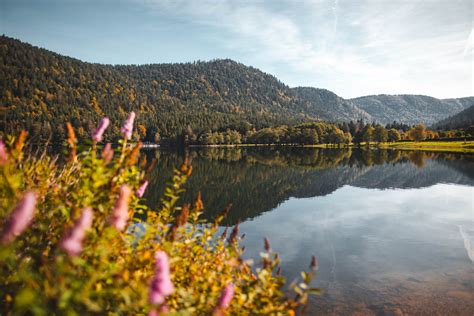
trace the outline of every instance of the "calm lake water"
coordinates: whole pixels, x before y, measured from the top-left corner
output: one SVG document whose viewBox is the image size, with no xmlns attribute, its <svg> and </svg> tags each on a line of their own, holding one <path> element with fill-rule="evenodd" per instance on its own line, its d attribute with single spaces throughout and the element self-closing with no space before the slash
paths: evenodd
<svg viewBox="0 0 474 316">
<path fill-rule="evenodd" d="M 237 148 L 218 149 L 193 149 L 186 153 L 191 160 L 194 168 L 182 201 L 192 201 L 200 190 L 206 207 L 205 217 L 211 218 L 223 210 L 228 203 L 233 203 L 232 209 L 224 225 L 234 226 L 240 220 L 247 257 L 258 258 L 263 246 L 262 237 L 269 237 L 273 249 L 281 255 L 283 273 L 290 281 L 298 277 L 299 271 L 307 269 L 312 253 L 318 257 L 319 269 L 315 284 L 323 293 L 311 299 L 307 314 L 399 315 L 403 314 L 474 315 L 474 155 L 433 153 L 387 150 L 351 150 L 296 148 Z M 169 180 L 173 166 L 182 162 L 183 153 L 160 151 L 146 151 L 147 160 L 157 159 L 150 176 L 151 184 L 147 197 L 151 206 L 156 207 L 163 191 L 165 178 Z"/>
</svg>

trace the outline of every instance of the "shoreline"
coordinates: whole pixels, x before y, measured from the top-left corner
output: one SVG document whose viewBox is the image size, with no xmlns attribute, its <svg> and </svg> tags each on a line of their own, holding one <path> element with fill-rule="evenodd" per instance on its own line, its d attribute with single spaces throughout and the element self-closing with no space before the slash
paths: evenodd
<svg viewBox="0 0 474 316">
<path fill-rule="evenodd" d="M 333 149 L 354 148 L 389 149 L 407 150 L 434 151 L 466 153 L 474 153 L 474 141 L 427 141 L 421 142 L 411 141 L 413 142 L 373 143 L 368 144 L 362 143 L 360 145 L 352 144 L 340 144 L 336 145 L 332 144 L 313 144 L 315 145 L 307 144 L 223 144 L 203 145 L 195 144 L 187 146 L 190 148 L 224 148 L 247 147 L 285 147 L 308 148 L 318 148 Z M 162 147 L 158 145 L 153 147 Z M 152 148 L 152 146 L 148 146 L 148 148 Z"/>
</svg>

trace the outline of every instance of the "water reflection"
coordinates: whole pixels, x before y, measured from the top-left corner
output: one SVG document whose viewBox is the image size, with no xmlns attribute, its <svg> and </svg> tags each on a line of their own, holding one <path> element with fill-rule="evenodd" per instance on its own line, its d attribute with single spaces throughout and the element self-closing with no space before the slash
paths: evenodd
<svg viewBox="0 0 474 316">
<path fill-rule="evenodd" d="M 330 310 L 339 314 L 348 314 L 356 304 L 365 304 L 363 311 L 368 313 L 383 314 L 384 305 L 398 304 L 416 315 L 416 301 L 408 302 L 404 295 L 417 295 L 425 297 L 439 296 L 437 301 L 452 304 L 454 299 L 446 294 L 453 289 L 468 299 L 456 300 L 459 307 L 464 306 L 465 311 L 474 312 L 473 301 L 469 299 L 474 297 L 474 267 L 469 257 L 471 252 L 470 240 L 474 237 L 474 211 L 472 207 L 472 187 L 449 184 L 438 184 L 433 186 L 419 189 L 399 189 L 377 190 L 345 186 L 326 196 L 299 199 L 291 198 L 274 210 L 242 224 L 241 228 L 247 235 L 246 240 L 249 257 L 256 257 L 261 249 L 261 236 L 269 237 L 275 250 L 282 254 L 283 274 L 290 279 L 296 278 L 299 271 L 307 266 L 307 258 L 313 253 L 317 254 L 320 265 L 317 284 L 326 294 L 322 297 L 317 297 L 311 309 L 325 314 Z M 459 311 L 449 313 L 441 310 L 432 310 L 438 314 L 464 314 Z"/>
<path fill-rule="evenodd" d="M 392 315 L 411 314 L 474 315 L 474 155 L 387 150 L 349 150 L 294 148 L 238 148 L 234 149 L 200 149 L 182 153 L 149 150 L 142 158 L 142 164 L 149 166 L 151 183 L 147 198 L 152 207 L 157 206 L 164 187 L 162 179 L 171 177 L 172 166 L 178 164 L 186 154 L 192 161 L 194 171 L 188 182 L 183 200 L 191 201 L 200 189 L 207 210 L 205 216 L 210 219 L 229 203 L 234 204 L 225 224 L 232 225 L 241 220 L 241 231 L 246 233 L 246 256 L 256 258 L 262 249 L 262 237 L 269 237 L 274 250 L 281 254 L 283 275 L 291 280 L 297 277 L 299 272 L 307 267 L 310 256 L 315 253 L 320 261 L 316 284 L 324 291 L 322 296 L 313 298 L 309 307 L 309 314 L 334 315 Z"/>
<path fill-rule="evenodd" d="M 232 225 L 239 221 L 251 219 L 273 209 L 291 197 L 311 197 L 328 195 L 344 185 L 379 189 L 394 188 L 417 188 L 431 186 L 438 183 L 454 183 L 474 186 L 474 155 L 468 155 L 388 150 L 354 150 L 299 148 L 228 148 L 194 149 L 186 153 L 155 151 L 147 151 L 144 159 L 149 162 L 157 159 L 149 175 L 151 183 L 147 196 L 150 206 L 154 207 L 158 206 L 165 184 L 162 180 L 171 178 L 172 168 L 180 162 L 185 154 L 191 159 L 194 171 L 187 185 L 184 200 L 191 201 L 201 190 L 206 208 L 205 217 L 212 218 L 232 202 L 234 211 L 230 213 L 225 224 Z"/>
</svg>

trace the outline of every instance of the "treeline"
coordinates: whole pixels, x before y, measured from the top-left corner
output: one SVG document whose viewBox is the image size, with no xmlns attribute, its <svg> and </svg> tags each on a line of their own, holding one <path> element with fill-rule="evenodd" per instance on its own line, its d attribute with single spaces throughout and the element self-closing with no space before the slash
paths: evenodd
<svg viewBox="0 0 474 316">
<path fill-rule="evenodd" d="M 443 130 L 454 130 L 467 131 L 465 132 L 473 134 L 474 126 L 474 104 L 472 106 L 455 115 L 449 117 L 433 125 L 433 128 Z"/>
<path fill-rule="evenodd" d="M 376 123 L 365 123 L 361 120 L 354 122 L 334 124 L 323 122 L 304 123 L 292 126 L 288 125 L 282 125 L 255 130 L 251 125 L 243 126 L 238 130 L 228 128 L 222 131 L 208 131 L 196 134 L 189 125 L 179 137 L 179 142 L 183 145 L 220 145 L 243 144 L 285 144 L 289 145 L 344 144 L 378 143 L 404 141 L 412 140 L 417 141 L 457 137 L 474 136 L 474 130 L 455 130 L 445 131 L 441 130 L 433 131 L 428 129 L 422 124 L 411 126 L 396 122 L 384 126 Z"/>
<path fill-rule="evenodd" d="M 474 136 L 474 128 L 451 130 L 441 130 L 443 129 L 432 130 L 427 128 L 422 124 L 412 125 L 412 126 L 394 121 L 393 123 L 387 124 L 385 126 L 375 123 L 365 123 L 361 120 L 354 122 L 352 121 L 348 123 L 339 123 L 337 127 L 345 133 L 349 133 L 352 137 L 352 142 L 356 144 L 367 143 L 397 142 L 401 140 L 406 141 L 417 141 L 462 137 Z"/>
<path fill-rule="evenodd" d="M 283 125 L 265 128 L 259 130 L 251 129 L 244 132 L 228 129 L 221 132 L 216 132 L 208 131 L 198 135 L 194 134 L 191 128 L 186 129 L 181 137 L 182 144 L 187 145 L 199 144 L 200 145 L 237 144 L 245 143 L 252 144 L 344 144 L 349 144 L 352 140 L 351 134 L 347 132 L 345 133 L 334 124 L 322 122 L 312 122 L 310 123 L 305 123 L 292 126 L 288 125 Z"/>
</svg>

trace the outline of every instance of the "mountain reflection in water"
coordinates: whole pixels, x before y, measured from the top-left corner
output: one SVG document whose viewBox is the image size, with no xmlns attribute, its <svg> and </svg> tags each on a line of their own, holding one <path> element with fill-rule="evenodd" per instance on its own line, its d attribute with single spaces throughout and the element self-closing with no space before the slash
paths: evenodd
<svg viewBox="0 0 474 316">
<path fill-rule="evenodd" d="M 170 179 L 173 168 L 183 160 L 184 155 L 188 156 L 193 166 L 193 173 L 189 180 L 182 201 L 193 201 L 198 192 L 202 192 L 203 200 L 206 207 L 205 217 L 211 219 L 222 211 L 231 202 L 232 210 L 224 223 L 230 225 L 253 218 L 273 209 L 291 197 L 302 198 L 328 195 L 344 185 L 376 189 L 399 188 L 418 188 L 431 186 L 438 183 L 453 183 L 474 186 L 474 155 L 450 153 L 430 153 L 420 151 L 327 149 L 307 148 L 202 148 L 183 153 L 164 151 L 146 151 L 146 162 L 156 160 L 149 176 L 150 186 L 146 197 L 150 206 L 156 209 L 165 186 L 163 179 Z"/>
<path fill-rule="evenodd" d="M 348 150 L 303 148 L 203 148 L 181 153 L 165 151 L 145 151 L 141 161 L 144 165 L 156 160 L 148 175 L 150 184 L 147 196 L 149 205 L 157 208 L 165 184 L 163 180 L 171 177 L 173 168 L 187 156 L 193 165 L 193 173 L 188 181 L 182 202 L 191 202 L 200 190 L 206 209 L 204 216 L 210 220 L 232 202 L 232 209 L 223 225 L 233 225 L 241 221 L 240 231 L 247 235 L 243 242 L 247 249 L 245 256 L 257 259 L 262 249 L 262 238 L 268 236 L 274 250 L 281 255 L 283 274 L 289 281 L 296 279 L 300 271 L 306 269 L 311 255 L 318 256 L 319 268 L 315 284 L 322 289 L 323 295 L 312 297 L 308 309 L 309 314 L 334 315 L 399 315 L 404 314 L 474 315 L 474 270 L 473 255 L 474 233 L 474 155 L 387 150 L 359 149 Z"/>
</svg>

